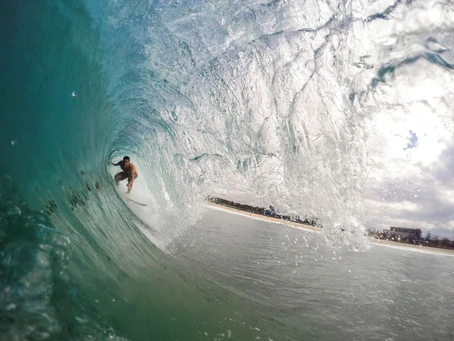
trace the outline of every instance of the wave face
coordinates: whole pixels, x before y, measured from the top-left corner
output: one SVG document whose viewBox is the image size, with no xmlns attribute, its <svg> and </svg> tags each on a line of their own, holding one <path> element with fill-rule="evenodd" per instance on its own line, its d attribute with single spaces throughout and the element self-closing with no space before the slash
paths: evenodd
<svg viewBox="0 0 454 341">
<path fill-rule="evenodd" d="M 192 340 L 203 330 L 213 331 L 229 310 L 212 304 L 213 298 L 227 295 L 218 285 L 200 279 L 169 256 L 172 243 L 201 216 L 200 202 L 208 195 L 228 193 L 259 198 L 291 213 L 319 218 L 332 242 L 343 241 L 355 248 L 364 247 L 363 191 L 368 180 L 384 159 L 376 159 L 386 141 L 384 118 L 424 121 L 428 118 L 452 132 L 452 72 L 454 58 L 450 47 L 453 25 L 451 3 L 435 1 L 251 1 L 247 2 L 151 1 L 74 1 L 68 2 L 44 1 L 21 4 L 9 0 L 1 3 L 2 25 L 1 83 L 2 171 L 0 227 L 0 338 L 5 340 L 66 339 Z M 133 189 L 149 204 L 146 212 L 128 208 L 115 191 L 110 162 L 128 154 L 139 169 L 141 183 Z M 236 309 L 246 305 L 238 294 L 224 299 Z M 247 327 L 237 326 L 236 338 L 248 337 Z"/>
</svg>

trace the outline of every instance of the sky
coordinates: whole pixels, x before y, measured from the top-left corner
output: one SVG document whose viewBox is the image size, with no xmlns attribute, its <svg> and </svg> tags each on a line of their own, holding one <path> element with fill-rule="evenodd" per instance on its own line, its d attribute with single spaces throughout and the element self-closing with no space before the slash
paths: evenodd
<svg viewBox="0 0 454 341">
<path fill-rule="evenodd" d="M 369 215 L 376 217 L 369 220 L 368 225 L 384 228 L 388 225 L 412 228 L 422 228 L 426 234 L 430 230 L 432 236 L 446 237 L 454 239 L 454 135 L 453 112 L 454 76 L 450 71 L 430 63 L 423 58 L 412 65 L 398 69 L 390 85 L 378 89 L 379 95 L 388 104 L 377 107 L 366 127 L 371 134 L 370 157 L 372 162 L 371 171 L 365 194 Z"/>
</svg>

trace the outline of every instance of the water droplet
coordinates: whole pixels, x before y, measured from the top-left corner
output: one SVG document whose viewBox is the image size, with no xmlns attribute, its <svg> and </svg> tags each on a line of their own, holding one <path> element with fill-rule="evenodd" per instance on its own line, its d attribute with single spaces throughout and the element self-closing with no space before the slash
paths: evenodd
<svg viewBox="0 0 454 341">
<path fill-rule="evenodd" d="M 11 146 L 12 144 L 13 146 L 17 144 L 18 141 L 16 140 L 12 140 L 11 142 Z"/>
</svg>

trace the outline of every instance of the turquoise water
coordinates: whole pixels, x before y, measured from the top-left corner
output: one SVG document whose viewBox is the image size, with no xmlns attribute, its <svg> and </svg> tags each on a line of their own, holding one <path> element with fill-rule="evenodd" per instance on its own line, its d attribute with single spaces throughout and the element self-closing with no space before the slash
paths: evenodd
<svg viewBox="0 0 454 341">
<path fill-rule="evenodd" d="M 365 250 L 361 197 L 370 166 L 368 139 L 377 141 L 367 126 L 370 109 L 390 105 L 391 95 L 384 92 L 377 97 L 381 84 L 392 81 L 384 70 L 402 70 L 402 77 L 412 77 L 406 68 L 421 60 L 440 72 L 451 73 L 450 55 L 439 49 L 415 59 L 402 42 L 396 43 L 394 52 L 386 53 L 386 44 L 370 47 L 358 38 L 389 33 L 375 31 L 376 22 L 400 22 L 389 13 L 419 10 L 423 4 L 367 7 L 360 2 L 229 2 L 167 1 L 135 2 L 78 0 L 69 2 L 49 1 L 1 2 L 0 10 L 2 52 L 0 56 L 1 197 L 0 224 L 0 340 L 128 340 L 283 339 L 329 339 L 335 332 L 324 333 L 322 322 L 314 332 L 293 322 L 294 315 L 267 313 L 268 301 L 257 299 L 229 286 L 186 259 L 196 256 L 180 251 L 194 226 L 207 226 L 202 204 L 206 195 L 232 193 L 254 196 L 298 214 L 319 217 L 325 226 L 330 244 L 341 244 L 356 250 Z M 125 204 L 112 180 L 115 170 L 109 165 L 127 153 L 139 169 L 139 177 L 132 193 L 149 205 L 144 209 Z M 360 63 L 361 73 L 351 66 L 364 53 L 370 56 Z M 432 28 L 414 28 L 426 38 Z M 333 331 L 340 327 L 329 322 L 327 328 Z M 310 323 L 300 316 L 305 327 Z"/>
</svg>

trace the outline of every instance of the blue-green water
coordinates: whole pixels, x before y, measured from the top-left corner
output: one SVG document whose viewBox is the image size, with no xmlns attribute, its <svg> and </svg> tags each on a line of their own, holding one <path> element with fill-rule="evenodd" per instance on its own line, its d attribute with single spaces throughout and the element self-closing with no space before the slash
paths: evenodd
<svg viewBox="0 0 454 341">
<path fill-rule="evenodd" d="M 198 254 L 184 251 L 186 242 L 203 241 L 213 225 L 201 204 L 208 194 L 245 193 L 296 213 L 319 217 L 325 225 L 330 243 L 357 250 L 368 249 L 363 234 L 360 199 L 369 170 L 367 139 L 375 137 L 366 129 L 371 108 L 389 107 L 392 96 L 382 91 L 381 85 L 394 80 L 386 76 L 402 69 L 401 77 L 410 77 L 420 61 L 445 74 L 451 74 L 450 55 L 441 49 L 415 57 L 404 42 L 395 42 L 395 52 L 386 53 L 388 44 L 375 45 L 371 36 L 387 37 L 388 31 L 375 28 L 399 23 L 400 17 L 391 14 L 420 11 L 424 3 L 366 6 L 360 2 L 314 2 L 85 1 L 1 1 L 0 108 L 1 195 L 0 212 L 0 340 L 191 340 L 254 339 L 291 340 L 332 339 L 342 328 L 342 306 L 330 304 L 329 293 L 321 299 L 295 301 L 302 307 L 307 304 L 314 313 L 295 314 L 291 306 L 279 311 L 278 297 L 265 298 L 269 283 L 255 283 L 264 296 L 254 297 L 243 286 L 229 285 L 229 276 L 219 278 L 197 260 Z M 141 174 L 132 192 L 148 204 L 146 210 L 124 204 L 111 177 L 114 171 L 109 164 L 127 153 Z M 350 327 L 338 335 L 368 339 L 396 338 L 397 326 L 391 334 L 380 334 L 377 320 L 362 320 L 374 326 L 364 331 Z M 235 245 L 245 237 L 232 231 L 231 239 L 218 238 L 220 243 L 232 243 L 224 253 L 245 253 Z M 312 295 L 311 291 L 283 288 L 284 301 Z M 412 39 L 434 42 L 427 38 L 433 27 L 413 27 Z M 442 44 L 451 23 L 440 16 L 440 30 L 433 34 Z M 442 328 L 431 336 L 438 340 L 449 334 L 447 319 L 442 319 Z M 270 282 L 280 276 L 279 267 L 269 266 Z M 352 298 L 365 296 L 353 288 L 347 292 Z M 230 225 L 220 218 L 217 226 L 228 231 Z M 440 287 L 433 296 L 453 294 Z M 255 257 L 268 257 L 265 246 Z M 453 269 L 443 278 L 449 286 Z M 320 247 L 322 241 L 312 241 L 314 250 Z M 284 231 L 272 238 L 280 243 Z M 446 313 L 450 308 L 443 305 L 439 313 Z M 297 265 L 304 264 L 304 250 Z M 323 311 L 331 317 L 323 323 Z M 309 273 L 314 265 L 309 262 L 306 269 Z M 410 320 L 422 324 L 420 316 Z M 206 260 L 214 259 L 208 252 Z"/>
</svg>

